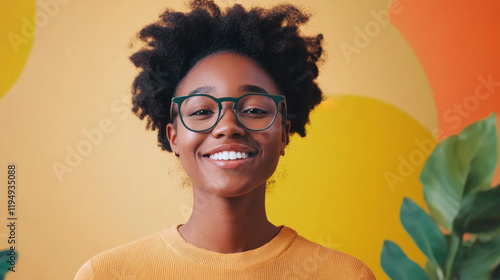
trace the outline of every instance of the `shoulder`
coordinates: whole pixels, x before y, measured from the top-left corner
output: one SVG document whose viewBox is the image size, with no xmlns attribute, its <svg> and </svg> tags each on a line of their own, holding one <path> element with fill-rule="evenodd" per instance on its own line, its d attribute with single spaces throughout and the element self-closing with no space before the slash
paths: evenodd
<svg viewBox="0 0 500 280">
<path fill-rule="evenodd" d="M 99 271 L 110 271 L 109 268 L 115 268 L 131 266 L 135 266 L 138 262 L 148 262 L 148 260 L 154 257 L 164 250 L 164 245 L 158 232 L 117 247 L 112 249 L 107 250 L 96 255 L 89 259 L 78 271 L 74 279 L 77 280 L 95 280 L 96 275 L 100 275 Z M 121 271 L 115 271 L 120 275 Z M 121 279 L 119 277 L 112 279 Z"/>
<path fill-rule="evenodd" d="M 286 253 L 297 260 L 295 269 L 297 275 L 309 274 L 318 275 L 318 277 L 324 277 L 328 275 L 335 279 L 349 279 L 370 280 L 374 280 L 375 277 L 367 265 L 357 258 L 341 251 L 329 248 L 313 242 L 299 235 L 293 230 L 293 229 L 287 228 L 296 234 L 295 238 Z"/>
<path fill-rule="evenodd" d="M 150 235 L 131 242 L 106 251 L 102 252 L 91 258 L 93 265 L 99 262 L 107 262 L 118 261 L 123 262 L 129 260 L 137 261 L 137 256 L 145 253 L 150 254 L 154 254 L 156 250 L 157 252 L 164 248 L 161 237 L 160 238 L 159 233 L 155 233 Z"/>
<path fill-rule="evenodd" d="M 75 276 L 74 280 L 94 280 L 93 276 L 92 267 L 89 259 L 88 261 L 83 264 L 80 268 Z"/>
</svg>

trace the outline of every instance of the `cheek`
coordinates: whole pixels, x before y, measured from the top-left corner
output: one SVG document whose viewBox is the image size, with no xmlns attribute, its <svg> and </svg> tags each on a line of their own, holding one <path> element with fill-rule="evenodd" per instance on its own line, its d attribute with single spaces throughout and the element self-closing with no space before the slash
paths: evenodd
<svg viewBox="0 0 500 280">
<path fill-rule="evenodd" d="M 197 152 L 199 151 L 199 147 L 205 137 L 204 134 L 196 133 L 187 130 L 178 131 L 177 143 L 180 156 L 179 158 L 185 170 L 189 175 L 194 169 L 197 165 L 196 160 L 197 162 Z"/>
<path fill-rule="evenodd" d="M 274 126 L 274 125 L 266 130 L 256 135 L 254 135 L 254 139 L 260 144 L 262 148 L 264 153 L 268 155 L 275 155 L 279 156 L 281 152 L 281 147 L 282 131 L 281 126 Z"/>
<path fill-rule="evenodd" d="M 184 130 L 179 130 L 178 133 L 177 144 L 181 153 L 189 154 L 193 154 L 197 149 L 198 145 L 203 141 L 204 135 L 205 134 L 196 133 L 183 129 Z"/>
<path fill-rule="evenodd" d="M 200 175 L 199 166 L 197 155 L 198 148 L 203 139 L 195 133 L 188 131 L 184 131 L 178 133 L 178 142 L 179 152 L 180 156 L 179 159 L 187 176 L 192 180 L 197 181 Z"/>
<path fill-rule="evenodd" d="M 261 144 L 273 144 L 275 143 L 280 144 L 282 135 L 282 130 L 281 125 L 273 125 L 262 133 L 259 140 L 260 140 Z"/>
</svg>

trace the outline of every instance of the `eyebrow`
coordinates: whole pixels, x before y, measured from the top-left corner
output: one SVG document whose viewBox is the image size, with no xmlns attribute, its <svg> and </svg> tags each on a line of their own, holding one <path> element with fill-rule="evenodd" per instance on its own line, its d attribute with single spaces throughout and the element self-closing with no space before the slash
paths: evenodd
<svg viewBox="0 0 500 280">
<path fill-rule="evenodd" d="M 260 87 L 254 85 L 250 85 L 246 84 L 239 87 L 239 91 L 242 91 L 250 93 L 264 93 L 269 94 L 266 90 Z"/>
<path fill-rule="evenodd" d="M 241 91 L 249 93 L 264 93 L 269 94 L 266 90 L 258 86 L 245 84 L 239 87 L 238 90 Z M 215 90 L 215 87 L 209 86 L 205 86 L 194 89 L 187 95 L 204 94 L 209 93 Z"/>
<path fill-rule="evenodd" d="M 201 87 L 197 88 L 189 93 L 188 95 L 203 94 L 211 92 L 215 89 L 215 87 L 207 86 L 203 86 L 205 87 Z"/>
</svg>

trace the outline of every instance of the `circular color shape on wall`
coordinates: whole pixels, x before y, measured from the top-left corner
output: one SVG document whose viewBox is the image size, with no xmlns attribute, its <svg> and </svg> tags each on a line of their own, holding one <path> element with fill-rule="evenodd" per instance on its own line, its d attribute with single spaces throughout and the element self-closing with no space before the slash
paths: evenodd
<svg viewBox="0 0 500 280">
<path fill-rule="evenodd" d="M 21 0 L 17 1 L 5 1 L 0 12 L 0 16 L 2 19 L 2 23 L 0 26 L 0 62 L 4 70 L 0 78 L 0 98 L 3 97 L 18 79 L 27 61 L 30 54 L 36 31 L 35 23 L 36 19 L 35 17 L 36 13 L 35 1 L 29 0 Z"/>
<path fill-rule="evenodd" d="M 274 176 L 276 186 L 271 185 L 267 200 L 267 206 L 270 220 L 276 224 L 283 224 L 296 229 L 298 233 L 312 241 L 354 255 L 369 265 L 379 279 L 388 279 L 380 266 L 380 256 L 384 240 L 389 239 L 400 245 L 410 258 L 422 265 L 425 259 L 402 226 L 399 219 L 399 210 L 404 197 L 410 197 L 426 210 L 419 178 L 422 167 L 436 144 L 436 140 L 429 131 L 418 122 L 396 107 L 375 99 L 365 97 L 344 95 L 331 97 L 314 111 L 311 116 L 311 125 L 307 127 L 307 134 L 305 138 L 293 137 Z M 298 274 L 307 272 L 309 268 L 305 262 L 303 267 L 296 268 Z"/>
</svg>

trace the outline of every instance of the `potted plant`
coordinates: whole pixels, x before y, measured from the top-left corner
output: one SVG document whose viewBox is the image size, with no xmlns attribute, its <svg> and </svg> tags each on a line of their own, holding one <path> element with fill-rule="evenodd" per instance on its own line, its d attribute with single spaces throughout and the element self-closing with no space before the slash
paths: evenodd
<svg viewBox="0 0 500 280">
<path fill-rule="evenodd" d="M 500 280 L 500 187 L 491 187 L 491 181 L 496 167 L 498 155 L 498 144 L 495 113 L 488 118 L 477 122 L 467 127 L 459 134 L 448 138 L 438 144 L 426 162 L 420 177 L 423 187 L 424 197 L 430 213 L 425 211 L 409 198 L 405 198 L 401 206 L 400 217 L 403 227 L 426 257 L 427 261 L 424 269 L 408 258 L 397 244 L 387 239 L 384 243 L 381 256 L 381 266 L 391 279 L 428 280 Z"/>
</svg>

